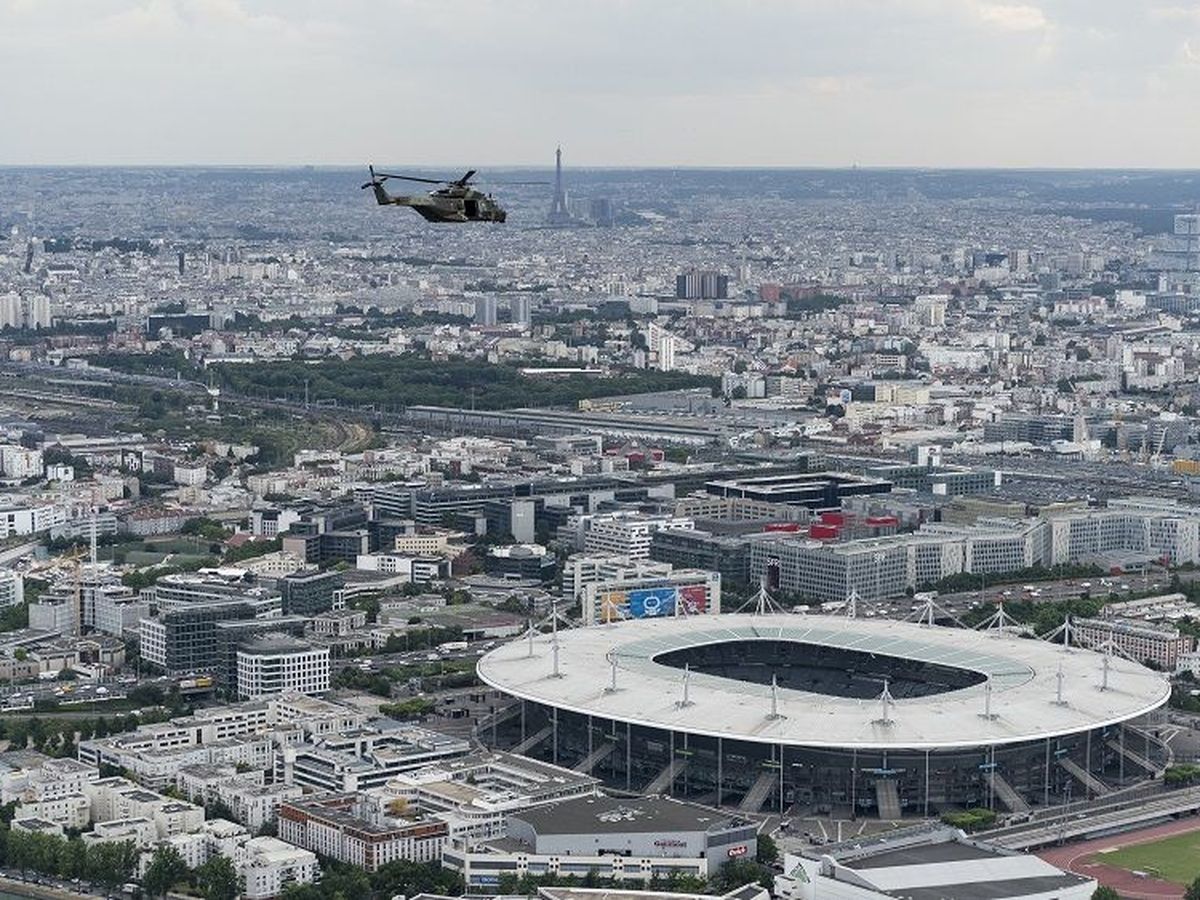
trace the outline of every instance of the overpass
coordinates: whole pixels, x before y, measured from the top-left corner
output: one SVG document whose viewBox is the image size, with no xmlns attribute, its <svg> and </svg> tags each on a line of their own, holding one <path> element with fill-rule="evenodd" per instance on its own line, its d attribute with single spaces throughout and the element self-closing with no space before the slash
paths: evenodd
<svg viewBox="0 0 1200 900">
<path fill-rule="evenodd" d="M 1110 798 L 1098 803 L 1087 804 L 1082 812 L 1077 804 L 1062 815 L 980 833 L 978 837 L 1014 850 L 1027 850 L 1073 840 L 1099 837 L 1168 819 L 1200 814 L 1200 786 L 1157 792 L 1148 798 L 1140 792 L 1117 800 Z"/>
</svg>

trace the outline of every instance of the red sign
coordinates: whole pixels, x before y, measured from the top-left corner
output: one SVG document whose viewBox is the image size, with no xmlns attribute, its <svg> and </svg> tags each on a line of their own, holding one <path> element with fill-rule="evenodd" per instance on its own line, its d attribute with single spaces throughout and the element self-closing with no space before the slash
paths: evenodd
<svg viewBox="0 0 1200 900">
<path fill-rule="evenodd" d="M 740 845 L 735 847 L 732 847 L 727 851 L 727 855 L 732 858 L 735 857 L 740 857 L 747 854 L 747 845 Z"/>
<path fill-rule="evenodd" d="M 679 588 L 678 593 L 679 602 L 683 604 L 686 614 L 707 613 L 707 591 L 705 585 L 687 585 Z"/>
</svg>

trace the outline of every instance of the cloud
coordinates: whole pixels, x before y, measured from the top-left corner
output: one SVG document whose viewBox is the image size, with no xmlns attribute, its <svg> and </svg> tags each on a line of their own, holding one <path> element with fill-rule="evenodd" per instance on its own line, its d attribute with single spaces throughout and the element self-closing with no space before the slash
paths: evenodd
<svg viewBox="0 0 1200 900">
<path fill-rule="evenodd" d="M 1200 23 L 1200 5 L 1190 6 L 1154 6 L 1150 8 L 1150 18 L 1166 21 L 1177 21 L 1182 20 Z"/>
<path fill-rule="evenodd" d="M 1177 114 L 1194 102 L 1200 43 L 1200 0 L 608 0 L 186 0 L 0 0 L 0 163 L 348 163 L 371 157 L 416 162 L 534 163 L 543 160 L 561 139 L 575 164 L 917 164 L 1194 165 L 1186 150 L 1200 143 L 1200 118 Z M 1122 121 L 1127 127 L 1102 142 L 1079 141 L 1079 121 Z M 1169 127 L 1172 140 L 1143 140 Z"/>
<path fill-rule="evenodd" d="M 1041 31 L 1047 28 L 1050 23 L 1044 12 L 1040 8 L 1029 5 L 1012 5 L 992 3 L 981 3 L 976 6 L 976 13 L 980 21 L 987 25 L 1003 31 L 1020 32 Z"/>
</svg>

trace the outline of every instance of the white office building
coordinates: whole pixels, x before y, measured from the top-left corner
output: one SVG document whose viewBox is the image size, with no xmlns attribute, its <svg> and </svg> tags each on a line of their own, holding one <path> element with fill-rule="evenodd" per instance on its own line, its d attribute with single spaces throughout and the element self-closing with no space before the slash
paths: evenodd
<svg viewBox="0 0 1200 900">
<path fill-rule="evenodd" d="M 327 692 L 330 688 L 330 651 L 328 647 L 316 647 L 302 640 L 281 634 L 267 634 L 244 643 L 237 649 L 237 673 L 238 695 L 243 698 L 257 698 L 275 695 L 287 691 L 309 695 Z"/>
</svg>

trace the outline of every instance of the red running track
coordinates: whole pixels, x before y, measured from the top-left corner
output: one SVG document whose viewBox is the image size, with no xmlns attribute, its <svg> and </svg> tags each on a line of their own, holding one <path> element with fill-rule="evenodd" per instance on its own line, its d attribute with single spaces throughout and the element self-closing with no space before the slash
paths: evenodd
<svg viewBox="0 0 1200 900">
<path fill-rule="evenodd" d="M 1200 819 L 1186 818 L 1177 821 L 1099 839 L 1039 850 L 1036 855 L 1048 862 L 1072 873 L 1096 879 L 1099 883 L 1114 888 L 1124 900 L 1181 900 L 1185 887 L 1158 878 L 1138 878 L 1127 870 L 1104 864 L 1102 855 L 1096 856 L 1102 850 L 1132 846 L 1171 836 L 1200 830 Z"/>
</svg>

